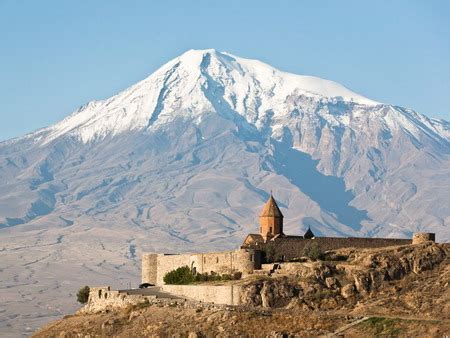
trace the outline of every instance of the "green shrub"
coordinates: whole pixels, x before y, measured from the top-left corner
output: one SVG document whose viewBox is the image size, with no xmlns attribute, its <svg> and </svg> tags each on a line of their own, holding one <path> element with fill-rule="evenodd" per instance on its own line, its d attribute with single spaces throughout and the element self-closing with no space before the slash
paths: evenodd
<svg viewBox="0 0 450 338">
<path fill-rule="evenodd" d="M 209 277 L 208 273 L 203 274 L 197 273 L 199 274 L 196 274 L 194 279 L 196 283 L 197 282 L 201 282 L 208 281 Z"/>
<path fill-rule="evenodd" d="M 221 276 L 221 280 L 225 281 L 230 280 L 232 280 L 232 276 L 229 274 L 224 274 Z"/>
<path fill-rule="evenodd" d="M 83 304 L 87 303 L 89 296 L 90 289 L 89 286 L 85 286 L 80 289 L 79 290 L 77 294 L 77 301 L 82 304 Z"/>
<path fill-rule="evenodd" d="M 369 330 L 370 334 L 377 337 L 396 337 L 405 332 L 405 328 L 401 326 L 402 322 L 400 319 L 395 319 L 380 317 L 371 317 L 359 325 Z M 405 320 L 403 324 L 407 326 L 409 321 Z"/>
<path fill-rule="evenodd" d="M 214 272 L 211 272 L 211 274 L 206 273 L 202 274 L 196 274 L 194 278 L 195 282 L 217 281 L 222 281 L 237 280 L 241 279 L 243 273 L 239 272 L 235 272 L 232 274 L 226 274 L 220 275 Z"/>
<path fill-rule="evenodd" d="M 324 254 L 321 250 L 319 246 L 316 242 L 311 242 L 313 243 L 309 243 L 304 247 L 303 251 L 303 255 L 315 261 L 316 260 L 322 260 L 324 256 Z"/>
<path fill-rule="evenodd" d="M 184 266 L 166 273 L 163 279 L 166 284 L 171 284 L 180 285 L 191 284 L 195 282 L 220 281 L 237 280 L 242 277 L 242 272 L 235 272 L 232 274 L 225 274 L 221 275 L 213 271 L 210 272 L 210 274 L 206 273 L 202 274 L 198 273 L 194 275 L 191 271 L 188 266 Z"/>
<path fill-rule="evenodd" d="M 166 284 L 183 285 L 194 283 L 195 277 L 188 266 L 183 266 L 169 272 L 164 275 L 163 279 Z"/>
</svg>

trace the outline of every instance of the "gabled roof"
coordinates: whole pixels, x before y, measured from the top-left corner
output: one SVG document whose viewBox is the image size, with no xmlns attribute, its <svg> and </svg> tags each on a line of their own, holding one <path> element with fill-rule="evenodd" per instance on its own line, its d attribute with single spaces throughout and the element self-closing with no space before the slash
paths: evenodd
<svg viewBox="0 0 450 338">
<path fill-rule="evenodd" d="M 260 217 L 279 217 L 283 218 L 284 217 L 279 208 L 275 200 L 271 194 L 263 209 L 261 214 Z"/>
<path fill-rule="evenodd" d="M 248 239 L 257 240 L 255 241 L 259 240 L 263 240 L 263 239 L 262 235 L 258 234 L 248 234 L 245 239 Z"/>
<path fill-rule="evenodd" d="M 250 246 L 258 243 L 262 243 L 264 242 L 264 238 L 259 234 L 248 234 L 244 240 L 243 244 L 242 246 L 244 247 L 248 245 Z"/>
</svg>

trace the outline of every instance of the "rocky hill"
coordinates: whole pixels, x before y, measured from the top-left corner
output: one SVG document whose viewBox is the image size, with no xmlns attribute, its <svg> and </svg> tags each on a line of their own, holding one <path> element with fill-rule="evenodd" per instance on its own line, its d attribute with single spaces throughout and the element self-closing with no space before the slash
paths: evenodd
<svg viewBox="0 0 450 338">
<path fill-rule="evenodd" d="M 383 249 L 347 249 L 331 252 L 327 261 L 284 264 L 273 276 L 257 277 L 241 282 L 246 284 L 247 291 L 243 296 L 245 305 L 231 307 L 187 302 L 132 306 L 126 309 L 86 314 L 79 313 L 56 322 L 37 332 L 33 337 L 70 337 L 78 335 L 102 336 L 106 335 L 127 336 L 166 336 L 193 337 L 218 336 L 223 337 L 244 336 L 270 337 L 331 335 L 337 333 L 352 337 L 381 335 L 390 336 L 440 336 L 450 333 L 450 245 L 436 245 L 431 243 L 410 246 L 394 247 Z"/>
</svg>

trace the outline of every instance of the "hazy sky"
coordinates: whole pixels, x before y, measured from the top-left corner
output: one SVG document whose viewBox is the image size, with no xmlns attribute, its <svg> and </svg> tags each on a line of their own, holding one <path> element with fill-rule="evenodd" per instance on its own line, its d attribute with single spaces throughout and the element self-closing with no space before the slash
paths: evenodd
<svg viewBox="0 0 450 338">
<path fill-rule="evenodd" d="M 161 65 L 189 49 L 213 48 L 240 56 L 259 59 L 282 70 L 300 74 L 313 75 L 339 82 L 356 92 L 378 101 L 409 107 L 432 117 L 450 119 L 450 1 L 261 1 L 112 1 L 69 1 L 0 0 L 0 140 L 18 136 L 56 122 L 90 100 L 106 98 L 149 75 Z"/>
</svg>

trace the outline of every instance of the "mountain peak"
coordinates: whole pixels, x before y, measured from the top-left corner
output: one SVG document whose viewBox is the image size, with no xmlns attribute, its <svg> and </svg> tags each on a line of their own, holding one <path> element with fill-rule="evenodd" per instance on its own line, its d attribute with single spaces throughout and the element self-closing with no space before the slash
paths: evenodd
<svg viewBox="0 0 450 338">
<path fill-rule="evenodd" d="M 68 133 L 87 142 L 126 131 L 146 129 L 156 127 L 181 115 L 197 119 L 206 112 L 215 112 L 224 116 L 240 115 L 251 124 L 256 126 L 269 115 L 286 116 L 295 108 L 295 102 L 299 105 L 301 100 L 326 101 L 334 102 L 339 101 L 368 106 L 375 106 L 379 104 L 358 94 L 335 82 L 311 76 L 297 75 L 281 71 L 261 61 L 238 57 L 230 53 L 209 49 L 197 50 L 191 49 L 164 65 L 147 78 L 111 98 L 88 105 L 86 109 L 80 109 L 59 123 L 47 129 L 51 133 L 44 139 L 45 143 Z"/>
<path fill-rule="evenodd" d="M 205 49 L 201 50 L 191 49 L 174 59 L 185 64 L 194 66 L 199 67 L 203 59 L 206 55 L 212 55 L 217 56 L 215 55 L 220 54 L 214 49 Z"/>
</svg>

